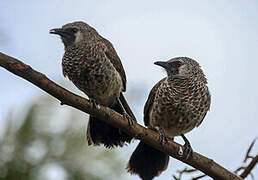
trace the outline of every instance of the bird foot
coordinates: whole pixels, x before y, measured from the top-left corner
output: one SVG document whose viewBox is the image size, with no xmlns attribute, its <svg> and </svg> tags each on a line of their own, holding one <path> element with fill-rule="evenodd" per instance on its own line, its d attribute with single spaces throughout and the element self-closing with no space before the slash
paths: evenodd
<svg viewBox="0 0 258 180">
<path fill-rule="evenodd" d="M 131 126 L 134 124 L 134 121 L 131 116 L 130 116 L 125 112 L 123 112 L 123 117 L 125 117 L 128 121 L 128 125 Z"/>
<path fill-rule="evenodd" d="M 155 128 L 158 132 L 160 136 L 160 140 L 162 145 L 163 145 L 168 142 L 168 139 L 165 134 L 162 128 L 158 127 L 155 127 Z"/>
<path fill-rule="evenodd" d="M 190 143 L 184 135 L 183 134 L 181 135 L 183 139 L 185 142 L 185 144 L 183 146 L 183 154 L 182 152 L 182 148 L 181 150 L 181 154 L 179 150 L 179 155 L 180 153 L 182 157 L 186 160 L 192 157 L 193 155 L 193 150 L 190 144 Z"/>
<path fill-rule="evenodd" d="M 128 114 L 125 109 L 119 98 L 117 98 L 118 105 L 119 105 L 123 112 L 122 113 L 123 117 L 125 117 L 128 121 L 128 125 L 131 126 L 134 124 L 134 119 L 129 115 Z"/>
<path fill-rule="evenodd" d="M 183 156 L 185 160 L 186 158 L 186 160 L 193 156 L 193 150 L 191 146 L 190 145 L 190 144 L 185 143 L 183 147 L 184 149 L 184 151 Z"/>
<path fill-rule="evenodd" d="M 98 109 L 100 109 L 99 103 L 98 105 L 95 99 L 90 99 L 90 103 L 91 101 L 93 105 L 93 108 Z"/>
</svg>

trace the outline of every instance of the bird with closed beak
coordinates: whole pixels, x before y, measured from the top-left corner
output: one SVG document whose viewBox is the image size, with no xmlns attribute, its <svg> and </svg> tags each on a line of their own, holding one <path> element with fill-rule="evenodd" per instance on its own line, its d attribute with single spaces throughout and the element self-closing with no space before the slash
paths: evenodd
<svg viewBox="0 0 258 180">
<path fill-rule="evenodd" d="M 113 46 L 108 40 L 99 35 L 97 31 L 86 23 L 85 22 L 77 21 L 78 22 L 69 23 L 59 28 L 50 30 L 50 34 L 56 34 L 60 36 L 65 47 L 65 51 L 62 62 L 63 75 L 68 77 L 76 87 L 86 94 L 93 103 L 95 108 L 97 108 L 99 104 L 106 106 L 127 117 L 129 123 L 133 123 L 135 121 L 135 117 L 123 95 L 126 90 L 126 75 L 120 59 Z M 126 143 L 131 143 L 132 137 L 119 129 L 108 124 L 93 115 L 90 115 L 87 130 L 87 139 L 89 145 L 99 145 L 104 144 L 104 146 L 109 148 L 117 146 L 122 146 Z"/>
<path fill-rule="evenodd" d="M 159 131 L 163 143 L 163 138 L 167 138 L 172 139 L 176 136 L 182 136 L 185 142 L 183 157 L 187 159 L 192 156 L 192 149 L 189 142 L 184 135 L 186 133 L 197 127 L 202 123 L 205 116 L 210 107 L 211 97 L 207 85 L 207 81 L 204 74 L 199 65 L 195 60 L 187 57 L 179 57 L 164 61 L 158 61 L 153 64 L 163 67 L 167 71 L 167 76 L 158 82 L 152 89 L 145 104 L 144 111 L 144 123 L 148 128 Z M 127 168 L 129 173 L 139 175 L 144 180 L 150 180 L 159 175 L 167 168 L 169 160 L 169 156 L 163 152 L 153 148 L 141 141 L 131 156 Z"/>
</svg>

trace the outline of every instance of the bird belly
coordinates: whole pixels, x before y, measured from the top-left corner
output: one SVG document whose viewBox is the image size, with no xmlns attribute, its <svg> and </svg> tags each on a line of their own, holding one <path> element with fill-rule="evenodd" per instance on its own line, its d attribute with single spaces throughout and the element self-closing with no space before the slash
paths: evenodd
<svg viewBox="0 0 258 180">
<path fill-rule="evenodd" d="M 150 118 L 150 128 L 154 128 L 158 127 L 162 129 L 167 136 L 172 137 L 178 136 L 182 134 L 184 134 L 190 131 L 195 127 L 198 122 L 198 121 L 193 118 L 192 117 L 192 113 L 190 112 L 180 112 L 176 109 L 178 108 L 172 107 L 168 108 L 168 106 L 157 106 L 159 107 L 154 107 L 154 110 L 152 110 Z"/>
<path fill-rule="evenodd" d="M 83 86 L 80 86 L 80 89 L 90 98 L 94 99 L 97 103 L 108 106 L 112 106 L 116 101 L 122 91 L 122 80 L 119 74 L 115 71 L 115 73 L 110 72 L 108 73 L 104 73 L 102 72 L 101 76 L 97 75 L 91 75 L 92 79 L 83 83 L 82 82 Z"/>
<path fill-rule="evenodd" d="M 164 129 L 165 133 L 170 137 L 178 136 L 182 134 L 188 133 L 190 131 L 195 127 L 196 123 L 187 121 L 183 122 L 182 120 L 182 122 L 172 123 L 174 124 L 173 126 L 169 126 L 169 124 L 166 128 L 165 126 Z"/>
</svg>

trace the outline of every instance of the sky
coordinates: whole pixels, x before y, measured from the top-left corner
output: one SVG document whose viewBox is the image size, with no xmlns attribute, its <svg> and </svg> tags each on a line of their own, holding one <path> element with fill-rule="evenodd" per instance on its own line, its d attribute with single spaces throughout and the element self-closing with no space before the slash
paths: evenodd
<svg viewBox="0 0 258 180">
<path fill-rule="evenodd" d="M 186 135 L 190 141 L 194 150 L 214 160 L 226 168 L 232 171 L 239 167 L 245 155 L 246 150 L 253 139 L 258 136 L 258 122 L 257 118 L 258 102 L 258 73 L 257 69 L 258 65 L 258 1 L 252 0 L 247 1 L 233 0 L 203 1 L 205 0 L 188 1 L 184 0 L 180 1 L 169 0 L 165 1 L 135 1 L 101 0 L 97 1 L 81 0 L 72 1 L 64 0 L 26 1 L 11 0 L 0 2 L 0 51 L 23 61 L 55 81 L 64 80 L 61 69 L 61 59 L 64 52 L 63 46 L 59 38 L 48 33 L 50 29 L 60 27 L 64 24 L 75 21 L 82 20 L 94 27 L 98 32 L 112 42 L 121 59 L 127 75 L 128 82 L 127 87 L 142 86 L 146 91 L 136 96 L 141 97 L 140 104 L 132 108 L 138 115 L 138 121 L 143 125 L 142 116 L 143 107 L 149 92 L 156 82 L 167 74 L 152 63 L 158 60 L 167 60 L 174 57 L 183 56 L 191 57 L 199 62 L 208 80 L 208 84 L 212 98 L 211 108 L 201 126 Z M 39 89 L 22 79 L 0 68 L 0 135 L 5 123 L 4 119 L 8 112 L 24 108 L 28 102 L 42 93 Z M 175 170 L 187 166 L 171 158 L 168 170 L 157 179 L 169 179 Z M 129 158 L 138 140 L 133 145 L 126 149 L 125 157 Z M 258 153 L 257 144 L 253 153 Z M 253 172 L 258 177 L 257 167 Z M 136 176 L 127 176 L 132 179 L 136 179 Z"/>
</svg>

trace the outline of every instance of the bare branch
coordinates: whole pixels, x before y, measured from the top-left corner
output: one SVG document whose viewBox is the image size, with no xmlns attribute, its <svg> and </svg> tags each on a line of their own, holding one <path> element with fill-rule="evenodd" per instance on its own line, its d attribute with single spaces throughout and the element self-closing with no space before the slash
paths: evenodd
<svg viewBox="0 0 258 180">
<path fill-rule="evenodd" d="M 255 166 L 258 162 L 258 153 L 252 160 L 249 164 L 249 165 L 244 168 L 244 170 L 240 176 L 240 177 L 245 178 L 249 175 L 247 174 L 250 174 L 251 171 Z"/>
<path fill-rule="evenodd" d="M 252 158 L 252 156 L 250 156 L 250 153 L 255 143 L 256 139 L 257 138 L 255 138 L 250 145 L 246 153 L 245 160 L 244 158 L 244 163 L 246 163 L 246 161 L 250 158 Z"/>
<path fill-rule="evenodd" d="M 201 175 L 199 176 L 191 179 L 194 180 L 198 180 L 204 177 L 206 177 L 206 175 Z"/>
<path fill-rule="evenodd" d="M 250 175 L 253 179 L 253 174 L 252 176 L 251 171 L 255 166 L 258 162 L 258 153 L 254 158 L 251 154 L 250 156 L 250 153 L 254 145 L 257 138 L 255 138 L 250 145 L 246 153 L 243 163 L 246 163 L 248 159 L 252 159 L 250 163 L 246 166 L 243 166 L 243 165 L 235 170 L 234 173 L 238 174 L 237 173 L 242 170 L 243 170 L 243 171 L 240 176 L 240 177 L 245 178 L 250 174 Z"/>
<path fill-rule="evenodd" d="M 214 179 L 227 180 L 241 180 L 242 178 L 230 172 L 212 160 L 202 155 L 195 152 L 193 153 L 193 157 L 187 160 L 183 160 L 181 156 L 178 153 L 182 146 L 174 142 L 169 141 L 164 145 L 160 144 L 159 134 L 136 123 L 135 122 L 132 126 L 128 126 L 128 121 L 121 115 L 112 110 L 107 107 L 102 106 L 101 105 L 99 109 L 93 108 L 92 103 L 88 101 L 88 100 L 66 90 L 49 79 L 43 74 L 34 70 L 29 66 L 18 60 L 2 53 L 0 53 L 0 66 L 32 83 L 38 87 L 59 100 L 64 104 L 71 106 L 82 111 L 86 113 L 93 114 L 97 117 L 114 126 L 120 128 L 124 131 L 138 139 L 155 148 L 160 150 L 177 159 L 188 164 L 193 167 L 201 171 Z"/>
<path fill-rule="evenodd" d="M 185 174 L 189 174 L 194 173 L 198 171 L 199 172 L 197 169 L 190 169 L 186 167 L 187 168 L 185 168 L 182 170 L 178 170 L 177 173 L 179 174 L 177 178 L 174 174 L 173 177 L 174 179 L 177 180 L 181 180 L 182 176 Z M 204 175 L 200 175 L 196 177 L 193 177 L 192 180 L 198 180 L 202 178 L 207 176 L 205 173 Z"/>
</svg>

